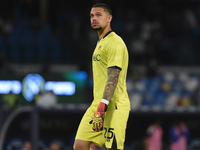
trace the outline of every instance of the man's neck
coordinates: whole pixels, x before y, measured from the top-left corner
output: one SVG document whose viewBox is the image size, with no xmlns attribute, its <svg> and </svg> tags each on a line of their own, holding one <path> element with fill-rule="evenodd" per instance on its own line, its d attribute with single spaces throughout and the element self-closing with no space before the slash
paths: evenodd
<svg viewBox="0 0 200 150">
<path fill-rule="evenodd" d="M 103 38 L 110 30 L 111 32 L 111 28 L 110 27 L 97 31 L 98 32 L 99 40 Z"/>
</svg>

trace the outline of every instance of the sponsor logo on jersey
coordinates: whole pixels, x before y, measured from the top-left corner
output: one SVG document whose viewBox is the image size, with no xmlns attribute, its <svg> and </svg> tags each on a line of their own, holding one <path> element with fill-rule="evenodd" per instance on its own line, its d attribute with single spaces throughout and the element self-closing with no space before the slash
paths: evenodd
<svg viewBox="0 0 200 150">
<path fill-rule="evenodd" d="M 94 54 L 92 58 L 94 62 L 95 61 L 100 61 L 101 59 L 100 58 L 100 54 Z"/>
</svg>

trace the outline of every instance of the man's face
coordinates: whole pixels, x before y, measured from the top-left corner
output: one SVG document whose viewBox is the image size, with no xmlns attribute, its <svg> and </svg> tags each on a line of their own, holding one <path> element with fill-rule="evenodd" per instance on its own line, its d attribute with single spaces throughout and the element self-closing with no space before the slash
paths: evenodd
<svg viewBox="0 0 200 150">
<path fill-rule="evenodd" d="M 112 18 L 111 14 L 110 16 L 107 12 L 105 12 L 103 8 L 99 7 L 94 7 L 96 8 L 92 8 L 90 14 L 91 27 L 95 30 L 98 30 L 96 31 L 103 29 L 107 27 L 107 26 L 110 22 Z"/>
</svg>

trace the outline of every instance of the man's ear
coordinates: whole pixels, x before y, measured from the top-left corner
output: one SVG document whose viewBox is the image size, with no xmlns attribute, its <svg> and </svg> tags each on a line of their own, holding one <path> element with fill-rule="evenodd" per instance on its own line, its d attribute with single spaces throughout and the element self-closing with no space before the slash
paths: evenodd
<svg viewBox="0 0 200 150">
<path fill-rule="evenodd" d="M 108 18 L 108 23 L 110 23 L 112 19 L 112 15 L 109 15 Z"/>
</svg>

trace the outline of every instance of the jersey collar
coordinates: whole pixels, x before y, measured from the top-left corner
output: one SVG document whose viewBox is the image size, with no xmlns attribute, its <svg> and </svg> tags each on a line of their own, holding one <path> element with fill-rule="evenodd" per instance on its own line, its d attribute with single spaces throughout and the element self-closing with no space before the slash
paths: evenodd
<svg viewBox="0 0 200 150">
<path fill-rule="evenodd" d="M 103 39 L 109 34 L 114 31 L 112 31 L 112 30 L 108 32 L 107 32 L 103 38 Z"/>
<path fill-rule="evenodd" d="M 99 39 L 97 43 L 99 42 L 106 37 L 106 36 L 112 32 L 114 32 L 112 30 L 108 32 L 107 32 L 103 38 Z"/>
</svg>

